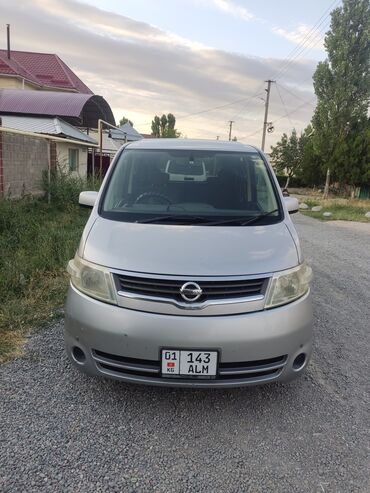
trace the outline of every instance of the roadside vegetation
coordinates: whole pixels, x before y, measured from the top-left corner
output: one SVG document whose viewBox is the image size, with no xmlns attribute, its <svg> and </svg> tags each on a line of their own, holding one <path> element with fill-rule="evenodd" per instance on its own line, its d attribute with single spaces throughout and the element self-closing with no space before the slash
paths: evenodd
<svg viewBox="0 0 370 493">
<path fill-rule="evenodd" d="M 306 204 L 310 209 L 300 209 L 300 212 L 311 217 L 326 221 L 329 220 L 340 220 L 364 222 L 370 223 L 370 219 L 365 216 L 366 212 L 370 212 L 370 199 L 363 200 L 354 198 L 349 198 L 338 196 L 334 196 L 325 200 L 322 196 L 322 192 L 316 189 L 304 188 L 290 188 L 289 192 L 298 198 L 300 202 Z M 318 206 L 323 208 L 319 211 L 312 211 L 311 208 Z M 329 212 L 333 215 L 329 217 L 322 216 L 324 212 Z"/>
<path fill-rule="evenodd" d="M 46 198 L 37 199 L 28 197 L 18 200 L 0 200 L 0 307 L 0 363 L 20 353 L 23 342 L 31 330 L 39 327 L 61 316 L 68 284 L 68 277 L 66 267 L 68 260 L 73 257 L 89 213 L 86 209 L 80 209 L 77 202 L 79 192 L 84 189 L 92 189 L 91 184 L 79 178 L 75 178 L 62 173 L 53 175 L 50 188 L 44 182 L 46 192 L 50 192 L 51 203 L 48 205 Z"/>
<path fill-rule="evenodd" d="M 322 210 L 319 212 L 315 212 L 311 210 L 299 210 L 304 214 L 322 220 L 341 220 L 365 222 L 370 223 L 370 218 L 365 217 L 365 213 L 370 211 L 370 200 L 346 199 L 341 199 L 338 198 L 334 199 L 323 199 L 319 200 L 313 199 L 305 200 L 305 203 L 311 208 L 315 206 L 322 206 Z M 329 212 L 333 215 L 329 217 L 323 217 L 323 212 Z"/>
</svg>

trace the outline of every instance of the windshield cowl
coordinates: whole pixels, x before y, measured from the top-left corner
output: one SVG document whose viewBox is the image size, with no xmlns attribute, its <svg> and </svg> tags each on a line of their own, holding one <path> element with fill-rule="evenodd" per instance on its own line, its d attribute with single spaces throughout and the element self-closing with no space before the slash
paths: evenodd
<svg viewBox="0 0 370 493">
<path fill-rule="evenodd" d="M 157 216 L 134 221 L 137 223 L 144 224 L 180 224 L 212 226 L 221 226 L 225 225 L 234 226 L 246 226 L 253 223 L 254 224 L 260 222 L 267 217 L 280 212 L 277 208 L 273 210 L 262 214 L 260 214 L 250 217 L 242 217 L 220 218 L 216 220 L 210 217 L 192 216 L 187 216 L 169 215 Z M 279 219 L 279 216 L 274 217 Z"/>
</svg>

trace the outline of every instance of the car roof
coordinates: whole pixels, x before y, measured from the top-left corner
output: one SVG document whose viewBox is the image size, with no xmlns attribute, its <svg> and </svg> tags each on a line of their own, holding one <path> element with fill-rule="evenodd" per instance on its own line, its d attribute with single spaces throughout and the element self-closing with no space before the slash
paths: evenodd
<svg viewBox="0 0 370 493">
<path fill-rule="evenodd" d="M 256 152 L 258 149 L 250 145 L 243 144 L 239 142 L 214 140 L 198 139 L 186 139 L 170 138 L 166 139 L 162 138 L 155 138 L 151 139 L 142 139 L 128 144 L 126 148 L 133 149 L 143 149 L 162 150 L 176 149 L 207 150 L 223 151 L 234 152 Z"/>
</svg>

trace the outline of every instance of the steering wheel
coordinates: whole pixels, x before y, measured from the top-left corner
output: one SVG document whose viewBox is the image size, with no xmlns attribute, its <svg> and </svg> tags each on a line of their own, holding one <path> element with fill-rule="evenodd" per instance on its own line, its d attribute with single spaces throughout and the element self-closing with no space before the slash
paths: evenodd
<svg viewBox="0 0 370 493">
<path fill-rule="evenodd" d="M 154 192 L 145 192 L 141 194 L 135 199 L 134 204 L 137 204 L 143 201 L 141 200 L 144 199 L 147 197 L 152 197 L 161 199 L 161 200 L 169 205 L 172 205 L 172 201 L 166 196 L 160 193 Z"/>
</svg>

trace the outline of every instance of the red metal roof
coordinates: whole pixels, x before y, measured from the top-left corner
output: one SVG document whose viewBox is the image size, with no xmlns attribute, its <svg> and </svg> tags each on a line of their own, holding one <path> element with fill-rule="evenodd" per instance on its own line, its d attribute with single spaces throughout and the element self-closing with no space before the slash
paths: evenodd
<svg viewBox="0 0 370 493">
<path fill-rule="evenodd" d="M 106 100 L 102 97 L 97 95 L 66 92 L 42 91 L 11 89 L 0 89 L 0 114 L 38 115 L 62 117 L 72 123 L 93 128 L 97 128 L 98 119 L 100 118 L 114 125 L 116 125 L 112 111 Z"/>
<path fill-rule="evenodd" d="M 10 59 L 7 58 L 7 50 L 0 50 L 0 74 L 13 75 L 17 75 L 37 84 L 43 87 L 52 88 L 58 88 L 86 94 L 92 94 L 92 92 L 77 76 L 58 56 L 54 54 L 17 51 L 11 51 Z"/>
</svg>

